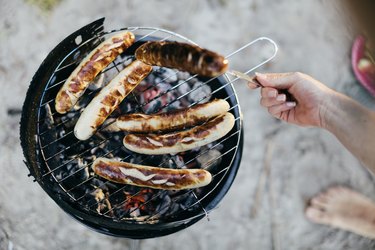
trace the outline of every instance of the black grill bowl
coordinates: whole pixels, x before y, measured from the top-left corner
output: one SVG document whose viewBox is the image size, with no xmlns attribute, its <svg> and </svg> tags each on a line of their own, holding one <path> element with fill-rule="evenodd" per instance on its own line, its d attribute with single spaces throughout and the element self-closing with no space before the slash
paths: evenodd
<svg viewBox="0 0 375 250">
<path fill-rule="evenodd" d="M 212 80 L 209 84 L 212 90 L 218 90 L 213 96 L 217 98 L 226 98 L 232 107 L 231 111 L 236 118 L 235 128 L 228 134 L 234 134 L 225 143 L 224 148 L 236 147 L 232 153 L 223 155 L 219 166 L 226 171 L 219 171 L 215 177 L 215 181 L 204 189 L 205 194 L 201 195 L 199 202 L 201 209 L 192 211 L 184 211 L 171 218 L 154 223 L 141 223 L 133 221 L 116 220 L 107 216 L 93 213 L 84 208 L 82 204 L 74 201 L 68 193 L 58 185 L 56 179 L 51 176 L 45 176 L 50 170 L 45 161 L 38 135 L 39 131 L 38 127 L 41 114 L 40 106 L 45 97 L 48 85 L 54 77 L 65 79 L 70 73 L 74 65 L 56 73 L 55 69 L 63 62 L 69 64 L 68 54 L 77 50 L 77 36 L 84 44 L 87 40 L 87 50 L 92 49 L 103 33 L 104 17 L 76 31 L 65 39 L 52 50 L 43 62 L 35 74 L 29 87 L 23 107 L 20 125 L 20 137 L 26 165 L 30 173 L 49 196 L 67 213 L 90 228 L 102 233 L 114 236 L 139 239 L 158 237 L 174 233 L 191 225 L 205 217 L 207 213 L 216 207 L 228 191 L 234 180 L 240 164 L 242 153 L 243 143 L 242 122 L 240 108 L 233 88 L 226 76 L 222 76 Z M 137 42 L 124 53 L 132 54 L 142 42 Z M 149 36 L 146 40 L 153 40 L 158 38 Z M 50 150 L 56 150 L 51 146 Z"/>
</svg>

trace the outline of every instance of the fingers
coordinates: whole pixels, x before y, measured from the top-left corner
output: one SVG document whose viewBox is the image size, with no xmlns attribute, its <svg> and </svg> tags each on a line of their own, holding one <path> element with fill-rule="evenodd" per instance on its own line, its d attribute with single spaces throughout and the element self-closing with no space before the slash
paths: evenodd
<svg viewBox="0 0 375 250">
<path fill-rule="evenodd" d="M 260 103 L 262 106 L 267 108 L 269 113 L 273 116 L 279 119 L 286 119 L 288 115 L 282 112 L 284 112 L 292 109 L 296 106 L 296 102 L 292 101 L 287 101 L 287 97 L 284 93 L 279 94 L 278 90 L 276 88 L 268 87 L 262 87 L 261 90 L 261 98 Z M 248 84 L 250 88 L 254 88 L 250 81 Z"/>
<path fill-rule="evenodd" d="M 251 78 L 253 79 L 248 82 L 248 87 L 252 89 L 257 89 L 255 88 L 261 87 L 259 82 L 257 81 L 256 76 L 254 76 Z"/>
<path fill-rule="evenodd" d="M 280 118 L 283 111 L 284 112 L 293 109 L 296 105 L 296 103 L 294 102 L 284 102 L 284 103 L 272 106 L 268 108 L 268 112 L 275 117 Z"/>
<path fill-rule="evenodd" d="M 273 87 L 279 89 L 287 89 L 289 88 L 295 83 L 303 77 L 303 74 L 296 72 L 291 72 L 287 73 L 266 73 L 268 74 L 254 73 L 256 74 L 256 78 L 263 86 L 268 87 Z"/>
<path fill-rule="evenodd" d="M 273 88 L 266 87 L 261 89 L 261 97 L 260 104 L 263 106 L 267 108 L 275 105 L 284 103 L 285 102 L 287 98 L 285 94 L 279 94 L 277 90 Z"/>
<path fill-rule="evenodd" d="M 255 89 L 259 87 L 259 85 L 253 82 L 248 82 L 247 84 L 250 89 Z"/>
<path fill-rule="evenodd" d="M 261 97 L 264 98 L 273 98 L 277 97 L 278 93 L 277 89 L 273 88 L 265 87 L 261 89 Z"/>
<path fill-rule="evenodd" d="M 277 96 L 275 97 L 262 97 L 260 101 L 260 104 L 263 106 L 268 108 L 269 107 L 284 103 L 286 100 L 286 95 L 284 94 L 277 94 Z M 273 92 L 268 92 L 271 93 Z"/>
</svg>

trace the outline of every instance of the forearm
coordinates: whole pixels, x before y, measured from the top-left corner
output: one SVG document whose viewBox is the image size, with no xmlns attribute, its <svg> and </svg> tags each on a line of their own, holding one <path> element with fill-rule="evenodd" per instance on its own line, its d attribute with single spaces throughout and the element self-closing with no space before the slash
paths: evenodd
<svg viewBox="0 0 375 250">
<path fill-rule="evenodd" d="M 335 135 L 345 147 L 365 165 L 371 172 L 375 174 L 375 113 L 356 102 L 348 97 L 338 93 L 333 92 L 329 102 L 326 103 L 323 113 L 323 127 Z"/>
</svg>

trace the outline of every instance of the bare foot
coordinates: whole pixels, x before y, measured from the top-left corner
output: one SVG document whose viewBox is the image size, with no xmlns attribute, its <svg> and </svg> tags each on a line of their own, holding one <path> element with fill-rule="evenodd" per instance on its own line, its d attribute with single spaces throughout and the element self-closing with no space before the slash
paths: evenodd
<svg viewBox="0 0 375 250">
<path fill-rule="evenodd" d="M 363 236 L 375 239 L 375 203 L 363 195 L 344 187 L 333 187 L 311 199 L 310 203 L 305 212 L 307 218 L 313 222 L 328 225 L 353 232 Z"/>
</svg>

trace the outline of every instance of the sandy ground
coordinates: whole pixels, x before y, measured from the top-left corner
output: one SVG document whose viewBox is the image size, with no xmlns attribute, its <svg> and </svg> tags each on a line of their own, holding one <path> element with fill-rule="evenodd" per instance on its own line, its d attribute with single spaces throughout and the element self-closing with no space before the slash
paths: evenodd
<svg viewBox="0 0 375 250">
<path fill-rule="evenodd" d="M 0 82 L 1 86 L 0 127 L 0 249 L 18 250 L 69 249 L 130 249 L 132 240 L 114 238 L 96 233 L 79 224 L 63 212 L 27 175 L 19 142 L 19 115 L 8 115 L 7 110 L 21 108 L 31 78 L 49 51 L 66 36 L 82 26 L 105 15 L 107 29 L 128 26 L 157 26 L 169 29 L 185 35 L 201 45 L 226 54 L 259 36 L 268 36 L 276 40 L 281 48 L 275 61 L 257 70 L 262 71 L 301 71 L 312 75 L 331 87 L 352 97 L 371 108 L 375 108 L 375 102 L 356 82 L 350 71 L 349 52 L 352 36 L 340 17 L 339 8 L 334 1 L 253 0 L 245 1 L 212 0 L 208 1 L 191 0 L 175 1 L 171 0 L 157 1 L 81 1 L 65 0 L 48 14 L 43 13 L 36 7 L 19 0 L 10 1 L 0 0 Z M 243 161 L 237 177 L 231 189 L 218 208 L 210 213 L 210 221 L 204 220 L 183 231 L 167 237 L 139 241 L 139 249 L 357 249 L 375 249 L 375 242 L 353 234 L 308 222 L 303 215 L 306 201 L 321 190 L 336 184 L 348 185 L 375 200 L 375 187 L 373 178 L 348 151 L 343 148 L 333 136 L 322 130 L 311 128 L 301 128 L 281 123 L 272 118 L 259 105 L 259 92 L 247 90 L 246 85 L 238 84 L 237 89 L 244 116 L 245 130 L 245 144 Z M 231 60 L 231 65 L 240 70 L 246 70 L 254 61 L 253 56 L 247 52 Z M 267 162 L 270 169 L 264 187 L 258 184 Z M 260 186 L 261 191 L 257 204 L 255 195 Z"/>
</svg>

